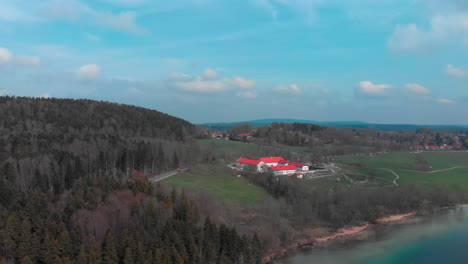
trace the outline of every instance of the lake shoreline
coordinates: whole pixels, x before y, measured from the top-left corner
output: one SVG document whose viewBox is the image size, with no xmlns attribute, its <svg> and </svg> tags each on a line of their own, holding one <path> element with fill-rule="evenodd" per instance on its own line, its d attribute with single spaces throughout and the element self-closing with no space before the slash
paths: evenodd
<svg viewBox="0 0 468 264">
<path fill-rule="evenodd" d="M 315 236 L 312 231 L 309 238 L 305 239 L 301 239 L 297 240 L 288 246 L 278 250 L 271 250 L 265 254 L 262 260 L 262 264 L 268 264 L 277 259 L 285 256 L 293 251 L 301 249 L 308 248 L 316 246 L 324 246 L 324 244 L 344 238 L 352 238 L 357 236 L 361 234 L 366 230 L 370 229 L 376 226 L 390 223 L 403 224 L 415 223 L 419 220 L 413 217 L 417 215 L 416 211 L 404 214 L 391 215 L 377 219 L 371 223 L 369 222 L 358 226 L 354 226 L 346 228 L 342 228 L 335 232 L 324 236 Z"/>
</svg>

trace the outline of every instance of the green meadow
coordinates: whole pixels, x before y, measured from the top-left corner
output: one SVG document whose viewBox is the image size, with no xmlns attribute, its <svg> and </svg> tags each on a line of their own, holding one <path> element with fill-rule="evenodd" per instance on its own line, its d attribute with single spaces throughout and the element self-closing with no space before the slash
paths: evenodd
<svg viewBox="0 0 468 264">
<path fill-rule="evenodd" d="M 245 178 L 236 178 L 233 171 L 223 164 L 201 164 L 194 167 L 189 171 L 175 175 L 164 181 L 178 188 L 194 188 L 204 190 L 216 195 L 227 201 L 253 204 L 264 199 L 270 195 L 265 190 L 250 183 Z"/>
<path fill-rule="evenodd" d="M 339 157 L 336 161 L 344 167 L 348 171 L 367 175 L 371 175 L 388 180 L 392 180 L 396 178 L 392 173 L 383 169 L 390 169 L 400 176 L 400 179 L 396 182 L 402 186 L 416 185 L 417 186 L 432 188 L 439 187 L 447 187 L 468 190 L 468 152 L 429 152 L 417 153 L 396 152 L 372 157 Z M 421 160 L 424 161 L 422 166 Z"/>
</svg>

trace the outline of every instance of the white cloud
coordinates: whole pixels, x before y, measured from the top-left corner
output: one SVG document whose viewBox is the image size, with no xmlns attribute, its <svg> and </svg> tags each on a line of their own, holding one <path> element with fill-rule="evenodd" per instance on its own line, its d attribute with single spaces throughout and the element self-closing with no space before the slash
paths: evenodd
<svg viewBox="0 0 468 264">
<path fill-rule="evenodd" d="M 460 39 L 466 44 L 468 40 L 468 12 L 464 11 L 450 10 L 452 11 L 438 11 L 432 14 L 429 19 L 429 25 L 427 29 L 423 29 L 415 24 L 397 25 L 388 43 L 389 48 L 394 52 L 407 53 L 417 53 L 424 52 L 447 43 L 453 40 Z"/>
<path fill-rule="evenodd" d="M 178 82 L 174 83 L 175 87 L 181 90 L 192 92 L 203 93 L 216 93 L 225 91 L 229 88 L 228 87 L 223 81 L 206 81 L 199 78 L 196 79 L 198 80 L 186 82 Z"/>
<path fill-rule="evenodd" d="M 232 79 L 226 78 L 220 79 L 219 75 L 216 71 L 211 69 L 207 69 L 201 74 L 196 76 L 192 76 L 185 74 L 178 73 L 172 74 L 167 82 L 168 86 L 179 90 L 198 93 L 218 93 L 236 89 L 246 90 L 250 89 L 251 90 L 255 88 L 255 82 L 238 77 Z M 254 92 L 248 93 L 238 93 L 238 95 L 243 97 L 254 98 Z"/>
<path fill-rule="evenodd" d="M 234 86 L 238 87 L 238 88 L 247 90 L 256 88 L 255 87 L 255 81 L 253 80 L 247 80 L 240 77 L 235 77 L 232 82 Z"/>
<path fill-rule="evenodd" d="M 35 56 L 23 56 L 19 55 L 15 57 L 15 63 L 19 65 L 26 66 L 40 66 L 41 64 L 41 60 L 39 57 Z"/>
<path fill-rule="evenodd" d="M 407 84 L 404 86 L 408 89 L 407 90 L 414 94 L 419 95 L 429 95 L 431 93 L 430 90 L 423 86 L 418 84 Z"/>
<path fill-rule="evenodd" d="M 206 69 L 202 75 L 203 79 L 208 80 L 215 80 L 219 78 L 219 75 L 215 70 L 211 69 Z"/>
<path fill-rule="evenodd" d="M 118 14 L 114 14 L 109 12 L 98 12 L 93 15 L 95 15 L 97 24 L 109 27 L 113 29 L 129 33 L 136 34 L 141 34 L 146 32 L 146 30 L 136 24 L 137 13 L 132 11 L 128 11 L 126 12 L 122 12 Z"/>
<path fill-rule="evenodd" d="M 387 91 L 391 89 L 392 87 L 391 85 L 385 84 L 375 84 L 369 81 L 361 81 L 358 85 L 356 89 L 356 91 L 358 95 L 362 95 L 370 97 L 382 97 L 387 95 Z"/>
<path fill-rule="evenodd" d="M 451 65 L 447 65 L 446 70 L 447 71 L 445 71 L 448 76 L 458 78 L 467 78 L 468 76 L 468 70 L 463 69 L 455 67 L 456 66 Z"/>
<path fill-rule="evenodd" d="M 299 87 L 299 86 L 295 84 L 291 84 L 289 88 L 290 88 L 291 92 L 297 95 L 301 94 L 302 92 Z"/>
<path fill-rule="evenodd" d="M 94 64 L 88 64 L 90 65 L 85 65 L 79 68 L 78 73 L 78 79 L 81 80 L 85 81 L 88 80 L 95 80 L 98 76 L 101 71 L 101 69 L 98 65 Z"/>
<path fill-rule="evenodd" d="M 7 90 L 3 89 L 4 90 L 0 90 L 0 96 L 6 95 L 7 94 Z"/>
<path fill-rule="evenodd" d="M 391 51 L 398 53 L 413 53 L 422 52 L 428 49 L 428 45 L 431 45 L 430 42 L 431 37 L 426 33 L 421 31 L 417 25 L 413 24 L 407 25 L 397 25 L 393 34 L 388 42 L 388 46 Z"/>
<path fill-rule="evenodd" d="M 275 91 L 279 93 L 289 93 L 293 94 L 298 95 L 302 94 L 302 92 L 298 85 L 294 84 L 292 84 L 288 86 L 279 86 L 275 88 Z"/>
<path fill-rule="evenodd" d="M 95 9 L 81 0 L 48 0 L 38 1 L 2 0 L 0 7 L 0 20 L 15 22 L 45 22 L 59 20 L 71 21 L 76 23 L 97 25 L 115 30 L 132 34 L 140 34 L 147 31 L 143 28 L 136 23 L 137 15 L 136 11 L 127 11 L 115 13 L 104 10 Z M 130 0 L 125 2 L 135 2 Z"/>
<path fill-rule="evenodd" d="M 12 52 L 5 48 L 1 48 L 0 46 L 0 66 L 3 65 L 10 63 L 13 57 L 13 56 Z"/>
<path fill-rule="evenodd" d="M 50 97 L 50 95 L 48 94 L 44 94 L 40 96 L 40 98 L 49 99 Z"/>
<path fill-rule="evenodd" d="M 451 104 L 455 103 L 453 100 L 441 98 L 442 99 L 439 99 L 436 101 L 442 104 Z"/>
<path fill-rule="evenodd" d="M 255 91 L 245 91 L 243 92 L 239 92 L 238 95 L 239 96 L 250 99 L 254 99 L 258 96 L 257 95 Z"/>
</svg>

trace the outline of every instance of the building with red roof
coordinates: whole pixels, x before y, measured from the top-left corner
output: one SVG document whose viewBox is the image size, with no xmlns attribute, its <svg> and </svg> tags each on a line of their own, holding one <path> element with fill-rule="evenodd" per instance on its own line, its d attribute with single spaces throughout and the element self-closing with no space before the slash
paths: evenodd
<svg viewBox="0 0 468 264">
<path fill-rule="evenodd" d="M 236 166 L 241 170 L 243 171 L 260 172 L 265 172 L 267 168 L 267 165 L 263 162 L 257 160 L 253 160 L 244 158 L 240 158 L 235 162 L 237 162 Z"/>
<path fill-rule="evenodd" d="M 263 157 L 258 160 L 262 162 L 263 162 L 269 167 L 273 166 L 284 165 L 288 164 L 288 161 L 287 161 L 281 157 Z"/>
<path fill-rule="evenodd" d="M 248 164 L 255 165 L 257 165 L 261 162 L 257 160 L 246 159 L 244 158 L 240 158 L 236 161 L 239 163 Z"/>
<path fill-rule="evenodd" d="M 299 162 L 290 162 L 286 165 L 291 165 L 296 167 L 298 169 L 303 171 L 307 171 L 309 170 L 309 166 L 307 164 Z"/>
<path fill-rule="evenodd" d="M 285 175 L 292 175 L 296 173 L 297 171 L 297 167 L 292 165 L 283 165 L 279 166 L 271 166 L 270 168 L 276 176 Z"/>
</svg>

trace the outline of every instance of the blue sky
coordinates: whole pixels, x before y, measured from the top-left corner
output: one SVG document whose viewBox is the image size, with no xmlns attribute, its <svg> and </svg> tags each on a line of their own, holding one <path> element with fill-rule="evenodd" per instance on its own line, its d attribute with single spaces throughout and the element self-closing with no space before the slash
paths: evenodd
<svg viewBox="0 0 468 264">
<path fill-rule="evenodd" d="M 159 1 L 141 0 L 0 0 L 0 95 L 97 99 L 137 105 L 165 112 L 193 122 L 224 122 L 271 118 L 293 118 L 323 121 L 345 121 L 356 120 L 381 123 L 450 124 L 468 124 L 468 4 L 463 0 L 186 0 Z"/>
</svg>

